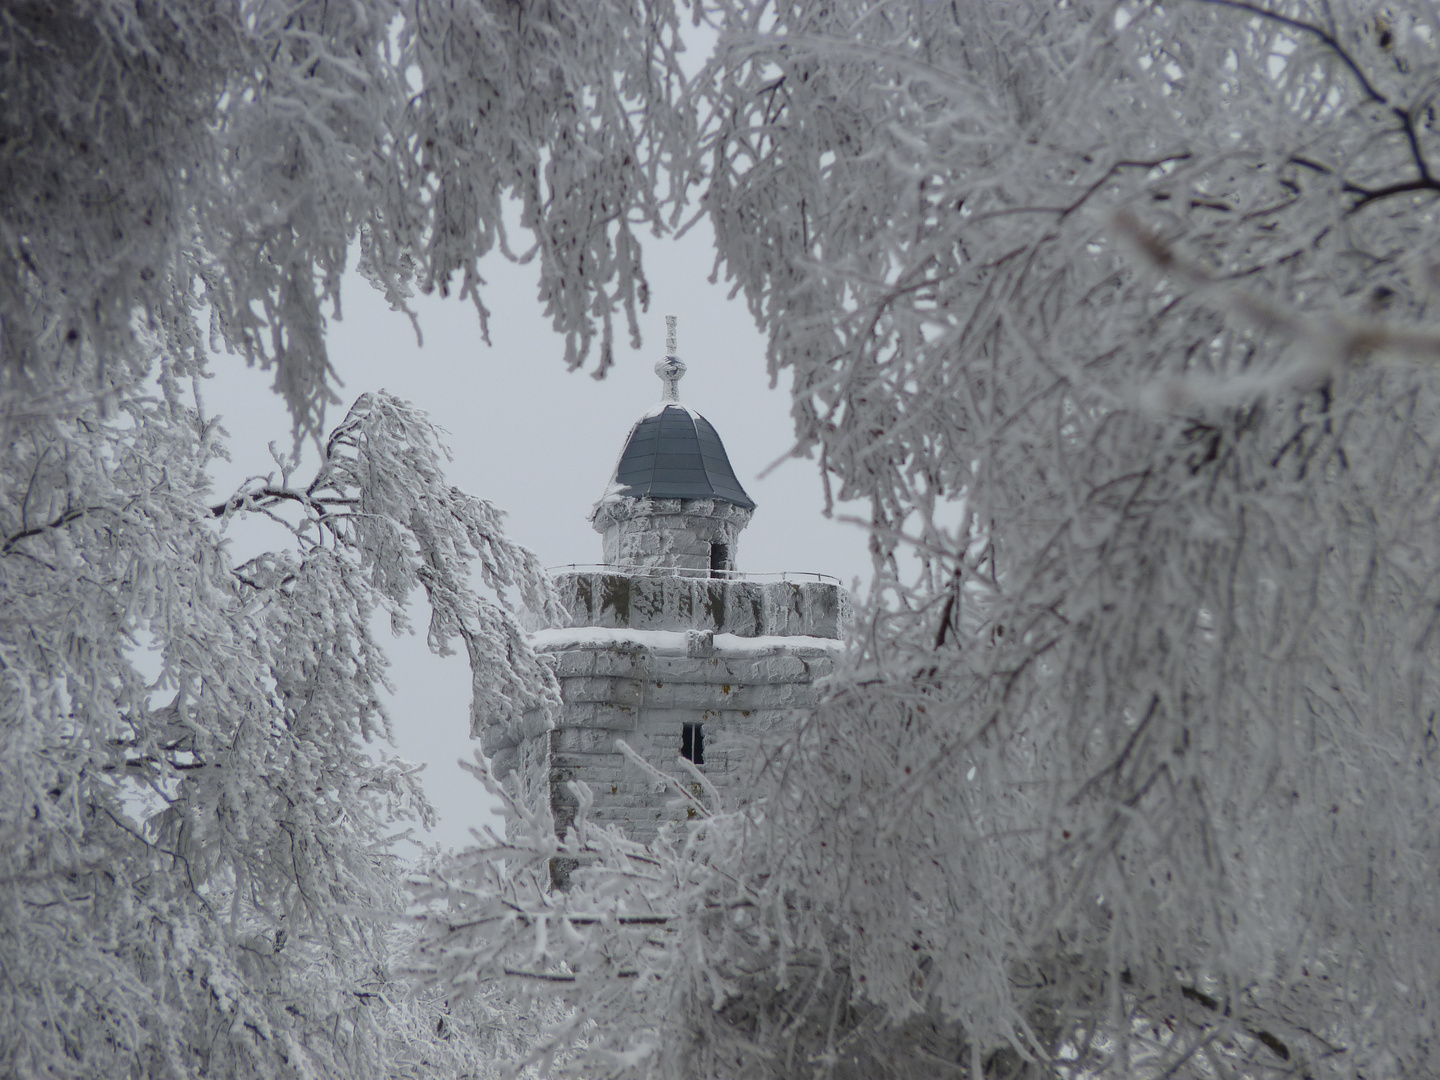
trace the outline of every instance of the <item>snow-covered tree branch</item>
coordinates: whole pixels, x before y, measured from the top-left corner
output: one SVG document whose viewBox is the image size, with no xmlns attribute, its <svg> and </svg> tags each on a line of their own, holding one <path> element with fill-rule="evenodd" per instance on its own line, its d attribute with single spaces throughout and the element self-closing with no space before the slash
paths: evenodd
<svg viewBox="0 0 1440 1080">
<path fill-rule="evenodd" d="M 23 1074 L 387 1075 L 397 1055 L 477 1061 L 478 1043 L 451 1050 L 424 1028 L 403 1033 L 412 995 L 388 973 L 403 898 L 393 844 L 398 827 L 431 815 L 411 765 L 366 750 L 390 733 L 380 700 L 386 662 L 370 627 L 377 607 L 403 625 L 405 602 L 421 587 L 430 601 L 432 648 L 458 635 L 467 644 L 483 706 L 502 714 L 545 706 L 554 684 L 528 648 L 505 598 L 543 608 L 554 601 L 533 556 L 504 539 L 495 509 L 445 483 L 435 432 L 417 410 L 383 394 L 363 397 L 329 439 L 318 477 L 301 491 L 304 513 L 290 521 L 297 547 L 231 568 L 203 469 L 217 434 L 196 408 L 136 384 L 117 386 L 110 407 L 13 427 L 4 475 L 24 479 L 4 493 L 0 658 L 5 746 L 0 762 L 5 801 L 0 944 L 5 984 L 0 1023 L 9 1066 Z M 227 519 L 290 489 L 269 485 L 231 497 L 219 508 Z M 494 599 L 472 592 L 468 569 L 477 562 Z M 179 385 L 159 359 L 162 389 Z"/>
<path fill-rule="evenodd" d="M 501 206 L 512 195 L 523 201 L 521 258 L 538 257 L 551 313 L 579 366 L 600 337 L 600 369 L 609 363 L 612 317 L 646 303 L 634 227 L 661 224 L 655 179 L 661 144 L 684 133 L 671 5 L 359 3 L 146 3 L 11 3 L 0 16 L 0 458 L 0 836 L 0 1071 L 19 1075 L 334 1076 L 467 1074 L 485 1071 L 488 1050 L 521 1036 L 481 1033 L 488 1001 L 458 1013 L 389 975 L 404 898 L 391 845 L 397 830 L 430 814 L 412 766 L 369 752 L 385 736 L 385 660 L 370 624 L 378 611 L 404 629 L 408 599 L 424 590 L 433 649 L 463 642 L 475 676 L 477 721 L 544 707 L 556 690 L 517 626 L 515 607 L 554 608 L 547 580 L 530 555 L 504 539 L 497 510 L 448 486 L 436 434 L 420 412 L 386 394 L 366 394 L 325 440 L 325 409 L 339 399 L 323 335 L 350 258 L 401 309 L 410 291 L 459 289 L 484 314 L 477 260 L 505 239 Z M 302 481 L 289 464 L 222 500 L 209 490 L 207 465 L 226 449 L 199 393 L 214 349 L 272 369 L 298 430 L 323 448 L 318 474 Z M 259 513 L 288 529 L 288 548 L 232 567 L 224 532 L 236 516 Z"/>
<path fill-rule="evenodd" d="M 879 577 L 853 666 L 796 741 L 764 757 L 750 809 L 705 822 L 664 910 L 740 913 L 680 923 L 664 937 L 666 1004 L 623 1021 L 597 1003 L 581 1069 L 606 1075 L 1065 1076 L 1408 1076 L 1434 1071 L 1436 797 L 1437 424 L 1433 103 L 1440 25 L 1432 5 L 1284 3 L 720 3 L 710 5 L 721 45 L 697 86 L 703 118 L 688 173 L 716 230 L 720 260 L 770 334 L 772 370 L 792 374 L 799 453 L 816 452 L 837 497 L 869 500 Z M 575 960 L 548 942 L 534 954 L 563 969 Z M 920 557 L 919 580 L 902 578 L 900 547 Z M 565 910 L 590 903 L 580 871 Z M 536 914 L 507 927 L 533 944 Z"/>
<path fill-rule="evenodd" d="M 4 188 L 0 314 L 5 370 L 50 392 L 82 398 L 105 393 L 106 379 L 133 351 L 137 320 L 176 358 L 198 370 L 208 344 L 271 369 L 301 432 L 321 435 L 326 406 L 338 400 L 324 337 L 328 309 L 339 312 L 341 276 L 357 244 L 360 269 L 401 309 L 412 287 L 447 292 L 454 282 L 485 318 L 478 259 L 497 245 L 509 250 L 501 209 L 508 198 L 520 199 L 526 241 L 515 257 L 539 259 L 545 300 L 573 367 L 585 363 L 598 332 L 601 372 L 610 362 L 614 313 L 624 310 L 632 339 L 647 296 L 635 226 L 662 227 L 659 163 L 688 137 L 687 115 L 675 107 L 684 82 L 677 63 L 677 13 L 668 2 L 439 3 L 434 0 L 133 2 L 128 0 L 11 4 L 0 21 L 0 56 L 8 89 L 0 120 L 0 185 Z"/>
<path fill-rule="evenodd" d="M 62 1075 L 423 1071 L 449 1052 L 428 1017 L 499 978 L 554 995 L 553 1067 L 614 1076 L 1412 1076 L 1436 1073 L 1435 732 L 1440 567 L 1435 330 L 1437 10 L 1427 2 L 715 0 L 693 6 L 719 35 L 711 63 L 690 82 L 680 70 L 677 5 L 654 3 L 147 3 L 12 4 L 0 17 L 0 254 L 0 706 L 3 710 L 0 1041 L 20 1069 Z M 434 872 L 423 959 L 433 992 L 380 1015 L 364 1003 L 388 992 L 373 913 L 400 903 L 381 841 L 393 815 L 424 810 L 408 769 L 359 754 L 384 725 L 369 616 L 425 589 L 436 648 L 460 636 L 477 671 L 477 706 L 511 716 L 553 693 L 498 596 L 548 604 L 536 567 L 500 541 L 492 510 L 444 486 L 435 442 L 416 413 L 383 395 L 363 398 L 331 437 L 315 477 L 267 476 L 227 498 L 205 487 L 219 434 L 191 395 L 212 342 L 273 368 L 300 430 L 318 438 L 333 391 L 323 332 L 350 249 L 395 306 L 416 286 L 482 300 L 477 259 L 494 246 L 541 263 L 543 298 L 575 365 L 646 302 L 635 229 L 681 222 L 689 212 L 714 225 L 720 262 L 769 336 L 772 371 L 792 376 L 798 453 L 814 453 L 835 497 L 867 499 L 879 578 L 849 665 L 796 739 L 757 758 L 752 801 L 641 848 L 586 823 L 557 841 L 542 810 L 511 807 L 528 829 Z M 291 529 L 295 551 L 230 568 L 218 528 L 235 513 L 268 513 Z M 504 235 L 501 200 L 519 198 L 524 244 Z M 568 893 L 552 889 L 555 865 L 575 863 Z M 136 663 L 154 645 L 159 681 Z M 459 565 L 477 558 L 480 593 Z"/>
</svg>

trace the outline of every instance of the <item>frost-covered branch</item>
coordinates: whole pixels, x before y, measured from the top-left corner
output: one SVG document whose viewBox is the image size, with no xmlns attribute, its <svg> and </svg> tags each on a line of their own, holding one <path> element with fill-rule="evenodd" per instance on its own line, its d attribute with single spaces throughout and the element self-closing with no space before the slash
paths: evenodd
<svg viewBox="0 0 1440 1080">
<path fill-rule="evenodd" d="M 26 482 L 0 488 L 0 534 L 11 538 L 0 569 L 0 728 L 6 733 L 0 781 L 8 796 L 0 831 L 7 841 L 0 877 L 1 1042 L 36 1072 L 79 1077 L 134 1071 L 216 1076 L 383 1076 L 412 1056 L 463 1074 L 496 1042 L 475 1032 L 472 1018 L 495 1006 L 486 997 L 456 1014 L 387 974 L 403 903 L 393 847 L 396 827 L 432 816 L 413 765 L 368 752 L 366 744 L 389 733 L 380 697 L 386 664 L 369 626 L 377 606 L 400 614 L 412 592 L 423 587 L 435 611 L 432 642 L 460 633 L 496 709 L 544 708 L 554 684 L 526 647 L 504 589 L 543 608 L 554 601 L 533 557 L 504 538 L 497 510 L 445 484 L 437 435 L 418 410 L 380 394 L 358 402 L 324 469 L 327 478 L 294 501 L 329 538 L 231 568 L 204 469 L 213 427 L 176 398 L 156 401 L 139 378 L 112 395 L 116 415 L 96 410 L 30 427 L 8 444 L 4 474 Z M 222 506 L 220 516 L 265 509 L 282 487 L 253 487 Z M 482 599 L 468 585 L 469 565 L 477 562 L 493 594 Z M 463 1045 L 443 1046 L 435 1023 L 465 1032 Z"/>
<path fill-rule="evenodd" d="M 679 69 L 678 8 L 665 2 L 405 3 L 199 5 L 14 6 L 0 22 L 8 110 L 0 121 L 0 448 L 0 752 L 1 966 L 13 981 L 0 1039 L 35 1074 L 287 1075 L 471 1068 L 439 1032 L 528 1015 L 492 1004 L 508 970 L 557 1025 L 514 1056 L 595 1076 L 999 1076 L 1434 1075 L 1437 742 L 1440 629 L 1440 394 L 1432 324 L 1440 233 L 1432 168 L 1440 20 L 1421 1 L 1164 3 L 707 0 L 695 13 L 716 28 L 717 51 L 692 80 Z M 494 510 L 444 485 L 437 442 L 412 409 L 382 396 L 362 398 L 338 428 L 310 485 L 260 479 L 216 510 L 203 473 L 219 434 L 186 396 L 214 344 L 272 369 L 301 431 L 318 437 L 334 390 L 323 335 L 354 242 L 363 272 L 401 309 L 411 288 L 455 290 L 484 314 L 477 260 L 493 248 L 540 263 L 542 298 L 575 366 L 647 303 L 635 228 L 666 226 L 707 216 L 724 272 L 768 336 L 772 375 L 789 372 L 798 454 L 817 453 L 828 497 L 865 500 L 878 577 L 850 668 L 795 738 L 761 755 L 749 807 L 698 818 L 647 848 L 585 823 L 558 839 L 546 808 L 509 803 L 518 831 L 427 877 L 426 992 L 375 1021 L 359 995 L 390 994 L 373 925 L 353 913 L 399 904 L 379 824 L 424 808 L 406 766 L 361 761 L 359 746 L 383 731 L 383 664 L 367 620 L 424 590 L 437 649 L 460 636 L 502 723 L 554 700 L 508 605 L 547 602 L 537 568 L 500 542 Z M 297 551 L 231 571 L 216 526 L 239 512 L 269 513 L 301 530 Z M 177 746 L 214 768 L 128 770 Z M 147 833 L 135 819 L 142 777 L 166 805 Z M 519 198 L 523 244 L 504 232 L 502 200 Z M 142 676 L 132 653 L 154 643 L 161 677 Z"/>
<path fill-rule="evenodd" d="M 138 348 L 140 326 L 192 372 L 205 365 L 207 347 L 271 370 L 300 432 L 318 439 L 338 386 L 325 342 L 326 321 L 340 310 L 340 283 L 351 260 L 403 312 L 414 288 L 470 299 L 486 331 L 479 260 L 493 250 L 539 263 L 545 304 L 574 368 L 598 352 L 601 373 L 611 362 L 615 316 L 622 311 L 632 340 L 648 298 L 636 227 L 665 230 L 660 162 L 687 143 L 694 126 L 681 102 L 679 11 L 668 1 L 570 0 L 517 10 L 505 3 L 442 4 L 421 0 L 364 0 L 351 4 L 164 0 L 138 8 L 121 0 L 12 7 L 0 25 L 0 53 L 10 92 L 0 165 L 7 193 L 0 249 L 0 341 L 9 390 L 30 381 L 28 393 L 78 400 L 107 392 L 107 374 Z M 505 232 L 504 206 L 518 200 L 523 244 Z"/>
<path fill-rule="evenodd" d="M 1275 23 L 1321 42 L 1353 75 L 1367 99 L 1388 108 L 1406 142 L 1410 158 L 1418 175 L 1415 179 L 1394 182 L 1376 187 L 1369 187 L 1351 182 L 1344 183 L 1344 190 L 1354 197 L 1350 208 L 1352 213 L 1378 201 L 1423 191 L 1440 192 L 1440 182 L 1433 176 L 1417 130 L 1415 113 L 1412 108 L 1393 104 L 1390 98 L 1377 89 L 1355 58 L 1334 35 L 1312 22 L 1288 16 L 1282 12 L 1241 0 L 1199 0 L 1214 6 L 1239 10 Z M 1382 28 L 1378 30 L 1382 40 L 1387 33 L 1393 42 L 1393 32 Z"/>
<path fill-rule="evenodd" d="M 23 528 L 6 537 L 0 548 L 0 554 L 9 554 L 15 544 L 28 538 L 41 535 L 51 530 L 60 529 L 84 516 L 102 508 L 92 507 L 90 508 L 71 508 L 57 515 L 53 520 L 40 525 Z"/>
<path fill-rule="evenodd" d="M 498 979 L 524 1000 L 564 1010 L 551 1035 L 511 1068 L 542 1061 L 560 1061 L 583 1076 L 609 1075 L 662 1058 L 663 1008 L 677 956 L 685 951 L 690 918 L 685 906 L 689 889 L 708 873 L 685 844 L 666 832 L 651 846 L 627 841 L 618 829 L 597 827 L 588 820 L 592 794 L 584 784 L 572 785 L 580 807 L 573 827 L 557 839 L 547 801 L 527 806 L 515 785 L 502 787 L 482 760 L 471 769 L 502 803 L 510 826 L 503 842 L 488 828 L 476 846 L 416 881 L 417 896 L 429 905 L 416 964 L 426 981 L 447 994 L 467 995 Z M 553 866 L 558 859 L 569 864 L 564 890 L 552 886 Z"/>
</svg>

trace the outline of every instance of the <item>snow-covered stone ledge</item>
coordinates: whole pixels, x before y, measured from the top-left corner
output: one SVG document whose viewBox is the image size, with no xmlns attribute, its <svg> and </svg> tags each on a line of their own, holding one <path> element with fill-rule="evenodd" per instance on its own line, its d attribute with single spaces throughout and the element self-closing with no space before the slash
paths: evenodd
<svg viewBox="0 0 1440 1080">
<path fill-rule="evenodd" d="M 785 637 L 843 638 L 850 616 L 849 596 L 837 583 L 826 581 L 758 581 L 635 573 L 618 570 L 563 572 L 554 581 L 568 615 L 565 628 L 598 627 L 638 630 L 709 631 L 718 635 L 748 638 Z"/>
</svg>

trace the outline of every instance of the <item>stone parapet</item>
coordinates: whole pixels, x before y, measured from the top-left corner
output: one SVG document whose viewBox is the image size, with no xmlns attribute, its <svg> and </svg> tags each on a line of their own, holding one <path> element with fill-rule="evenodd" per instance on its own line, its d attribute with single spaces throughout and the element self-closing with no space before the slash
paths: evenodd
<svg viewBox="0 0 1440 1080">
<path fill-rule="evenodd" d="M 811 636 L 769 637 L 762 640 L 704 636 L 709 645 L 701 656 L 693 647 L 695 635 L 663 630 L 593 631 L 556 629 L 535 635 L 539 653 L 552 657 L 563 702 L 558 716 L 531 715 L 506 737 L 498 728 L 487 732 L 486 747 L 497 775 L 518 773 L 523 791 L 547 796 L 559 832 L 573 821 L 577 803 L 567 783 L 582 778 L 595 794 L 593 817 L 598 823 L 622 825 L 633 839 L 648 840 L 665 820 L 684 819 L 686 810 L 674 801 L 677 794 L 623 756 L 616 743 L 622 739 L 656 770 L 685 780 L 678 758 L 685 724 L 702 724 L 705 734 L 703 772 L 727 804 L 736 805 L 745 798 L 746 761 L 759 743 L 782 735 L 819 701 L 818 680 L 830 674 L 842 647 L 838 640 Z"/>
<path fill-rule="evenodd" d="M 734 569 L 738 536 L 752 517 L 753 509 L 718 499 L 633 498 L 612 496 L 598 503 L 591 517 L 593 527 L 602 534 L 605 563 L 705 572 L 713 568 Z"/>
<path fill-rule="evenodd" d="M 850 616 L 848 596 L 838 584 L 830 582 L 764 582 L 730 579 L 632 573 L 617 570 L 572 572 L 557 575 L 554 582 L 569 616 L 564 626 L 619 628 L 642 630 L 693 630 L 733 634 L 743 637 L 798 636 L 841 639 Z"/>
</svg>

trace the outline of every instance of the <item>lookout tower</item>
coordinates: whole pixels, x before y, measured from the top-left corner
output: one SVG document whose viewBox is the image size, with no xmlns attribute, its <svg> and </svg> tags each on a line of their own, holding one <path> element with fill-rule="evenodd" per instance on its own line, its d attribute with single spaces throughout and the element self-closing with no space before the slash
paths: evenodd
<svg viewBox="0 0 1440 1080">
<path fill-rule="evenodd" d="M 666 354 L 655 367 L 663 385 L 662 400 L 632 426 L 611 482 L 590 517 L 602 539 L 604 565 L 559 573 L 554 580 L 568 614 L 562 625 L 540 629 L 531 636 L 536 651 L 553 657 L 564 704 L 553 724 L 539 713 L 528 715 L 518 729 L 493 727 L 481 733 L 497 777 L 516 771 L 526 794 L 546 793 L 559 831 L 573 821 L 576 803 L 567 782 L 582 779 L 594 792 L 593 820 L 621 824 L 632 839 L 649 840 L 665 820 L 686 816 L 674 790 L 625 757 L 616 744 L 621 739 L 655 769 L 676 776 L 678 757 L 692 762 L 730 805 L 741 800 L 744 759 L 761 738 L 781 733 L 817 702 L 814 681 L 833 669 L 848 617 L 848 598 L 837 582 L 814 574 L 743 575 L 736 567 L 737 544 L 756 507 L 735 475 L 719 435 L 706 418 L 680 402 L 678 385 L 686 370 L 676 354 L 675 320 L 667 316 Z"/>
</svg>

